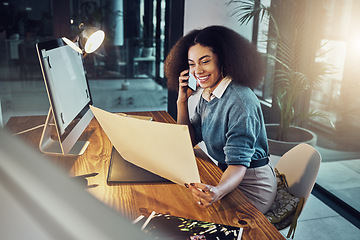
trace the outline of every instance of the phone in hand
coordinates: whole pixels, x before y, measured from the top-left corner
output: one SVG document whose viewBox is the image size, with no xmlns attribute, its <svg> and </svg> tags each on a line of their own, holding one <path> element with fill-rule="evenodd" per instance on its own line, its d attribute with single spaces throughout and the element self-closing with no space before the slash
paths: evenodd
<svg viewBox="0 0 360 240">
<path fill-rule="evenodd" d="M 191 90 L 196 91 L 197 81 L 193 74 L 192 74 L 189 72 L 188 86 Z"/>
</svg>

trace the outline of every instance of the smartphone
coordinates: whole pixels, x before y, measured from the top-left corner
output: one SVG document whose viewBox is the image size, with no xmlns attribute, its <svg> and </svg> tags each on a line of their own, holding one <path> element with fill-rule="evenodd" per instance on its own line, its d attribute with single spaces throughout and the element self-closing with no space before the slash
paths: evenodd
<svg viewBox="0 0 360 240">
<path fill-rule="evenodd" d="M 197 81 L 195 77 L 189 72 L 188 87 L 194 91 L 196 91 Z"/>
</svg>

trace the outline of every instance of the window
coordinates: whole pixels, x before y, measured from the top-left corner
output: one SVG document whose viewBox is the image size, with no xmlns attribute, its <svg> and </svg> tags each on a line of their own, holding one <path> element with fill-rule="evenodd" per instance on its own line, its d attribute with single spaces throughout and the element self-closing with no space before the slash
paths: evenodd
<svg viewBox="0 0 360 240">
<path fill-rule="evenodd" d="M 79 25 L 82 24 L 96 27 L 105 31 L 106 36 L 105 41 L 99 50 L 84 57 L 84 64 L 88 77 L 94 105 L 105 110 L 113 112 L 160 110 L 167 110 L 167 90 L 163 72 L 163 63 L 166 56 L 166 48 L 165 44 L 168 31 L 166 21 L 169 17 L 167 5 L 168 1 L 164 0 L 68 0 L 64 1 L 56 0 L 42 0 L 38 1 L 18 0 L 2 1 L 0 8 L 0 48 L 0 65 L 2 74 L 0 76 L 0 101 L 4 124 L 10 116 L 23 115 L 46 115 L 49 108 L 49 105 L 35 47 L 36 42 L 64 36 L 74 40 L 79 31 Z"/>
<path fill-rule="evenodd" d="M 328 0 L 325 6 L 325 12 L 326 20 L 323 26 L 325 30 L 322 41 L 324 44 L 321 50 L 323 54 L 320 60 L 327 62 L 331 66 L 331 70 L 329 74 L 325 75 L 321 85 L 312 92 L 310 104 L 311 108 L 315 108 L 319 109 L 327 115 L 334 125 L 333 129 L 328 121 L 323 119 L 317 119 L 312 123 L 314 130 L 318 132 L 319 137 L 318 144 L 321 151 L 323 151 L 323 160 L 320 174 L 317 180 L 318 184 L 359 212 L 360 210 L 360 205 L 356 199 L 359 197 L 360 177 L 360 172 L 358 168 L 360 161 L 360 106 L 360 97 L 359 93 L 360 89 L 360 50 L 359 46 L 360 36 L 360 32 L 358 28 L 360 21 L 358 14 L 360 7 L 359 1 L 348 0 L 350 1 Z M 335 181 L 334 176 L 337 176 Z"/>
<path fill-rule="evenodd" d="M 359 168 L 360 158 L 360 69 L 360 49 L 359 45 L 360 37 L 360 32 L 359 28 L 360 20 L 358 13 L 360 9 L 360 2 L 353 0 L 325 0 L 321 1 L 294 1 L 301 5 L 296 11 L 304 16 L 304 29 L 310 33 L 309 37 L 302 39 L 302 51 L 295 55 L 304 64 L 308 61 L 323 62 L 326 67 L 326 74 L 321 75 L 320 84 L 315 86 L 312 91 L 308 91 L 298 100 L 297 111 L 302 110 L 306 111 L 314 109 L 324 113 L 328 118 L 315 118 L 304 125 L 317 134 L 317 148 L 321 154 L 323 159 L 317 180 L 317 184 L 356 210 L 360 212 L 360 205 L 358 201 L 360 184 L 360 172 Z M 273 93 L 271 87 L 273 81 L 275 62 L 268 61 L 266 78 L 262 86 L 255 90 L 259 97 L 271 104 Z M 260 51 L 271 54 L 273 48 L 269 45 L 261 46 L 264 41 L 259 41 L 265 37 L 267 41 L 268 26 L 265 18 L 262 23 L 260 22 L 258 34 L 258 45 Z M 279 0 L 272 0 L 271 4 L 282 1 Z M 270 1 L 260 1 L 265 5 Z M 276 113 L 272 107 L 271 114 Z M 281 16 L 283 12 L 279 12 L 277 16 Z"/>
</svg>

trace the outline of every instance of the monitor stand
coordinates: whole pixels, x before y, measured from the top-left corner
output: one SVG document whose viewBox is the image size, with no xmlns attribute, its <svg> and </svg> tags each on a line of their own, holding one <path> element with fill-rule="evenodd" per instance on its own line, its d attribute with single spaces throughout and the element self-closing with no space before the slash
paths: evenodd
<svg viewBox="0 0 360 240">
<path fill-rule="evenodd" d="M 39 146 L 40 151 L 47 154 L 60 155 L 80 156 L 84 153 L 86 149 L 89 144 L 89 141 L 77 141 L 78 139 L 93 117 L 91 110 L 88 110 L 87 112 L 76 125 L 61 143 L 58 129 L 57 128 L 53 113 L 52 108 L 50 107 L 43 130 L 40 141 Z M 56 135 L 54 140 L 52 136 Z"/>
</svg>

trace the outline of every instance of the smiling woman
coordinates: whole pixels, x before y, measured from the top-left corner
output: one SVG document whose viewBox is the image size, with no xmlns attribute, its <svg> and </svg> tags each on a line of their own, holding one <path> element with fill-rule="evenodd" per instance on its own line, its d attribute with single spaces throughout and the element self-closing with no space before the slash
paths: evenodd
<svg viewBox="0 0 360 240">
<path fill-rule="evenodd" d="M 174 90 L 178 90 L 178 78 L 181 72 L 190 67 L 188 60 L 188 52 L 191 47 L 197 44 L 204 46 L 210 47 L 213 54 L 216 54 L 220 65 L 223 76 L 230 76 L 234 82 L 253 88 L 259 85 L 262 80 L 265 70 L 261 55 L 257 50 L 255 45 L 251 44 L 248 40 L 234 31 L 228 28 L 220 26 L 211 26 L 200 30 L 192 30 L 178 41 L 171 50 L 165 61 L 165 74 L 168 80 L 168 87 Z"/>
<path fill-rule="evenodd" d="M 195 76 L 199 85 L 203 88 L 209 88 L 213 91 L 220 82 L 221 78 L 223 78 L 220 71 L 221 67 L 220 67 L 218 58 L 217 56 L 210 47 L 206 47 L 199 44 L 197 44 L 189 48 L 188 55 L 189 56 L 188 61 L 190 69 L 189 72 Z"/>
<path fill-rule="evenodd" d="M 264 121 L 259 101 L 251 89 L 255 87 L 261 81 L 263 74 L 263 65 L 260 55 L 252 44 L 233 30 L 220 26 L 211 26 L 203 29 L 192 31 L 179 40 L 170 52 L 165 62 L 165 73 L 168 78 L 168 86 L 178 90 L 177 107 L 178 112 L 177 123 L 188 125 L 193 145 L 204 142 L 210 156 L 217 161 L 219 166 L 224 172 L 220 181 L 215 187 L 204 183 L 190 183 L 184 185 L 191 191 L 194 201 L 201 207 L 208 207 L 235 189 L 239 187 L 253 204 L 263 213 L 267 212 L 275 198 L 276 190 L 276 178 L 268 156 L 269 155 Z M 204 90 L 195 110 L 193 118 L 189 118 L 188 100 L 194 91 L 188 87 L 189 74 L 194 75 L 200 88 Z"/>
</svg>

